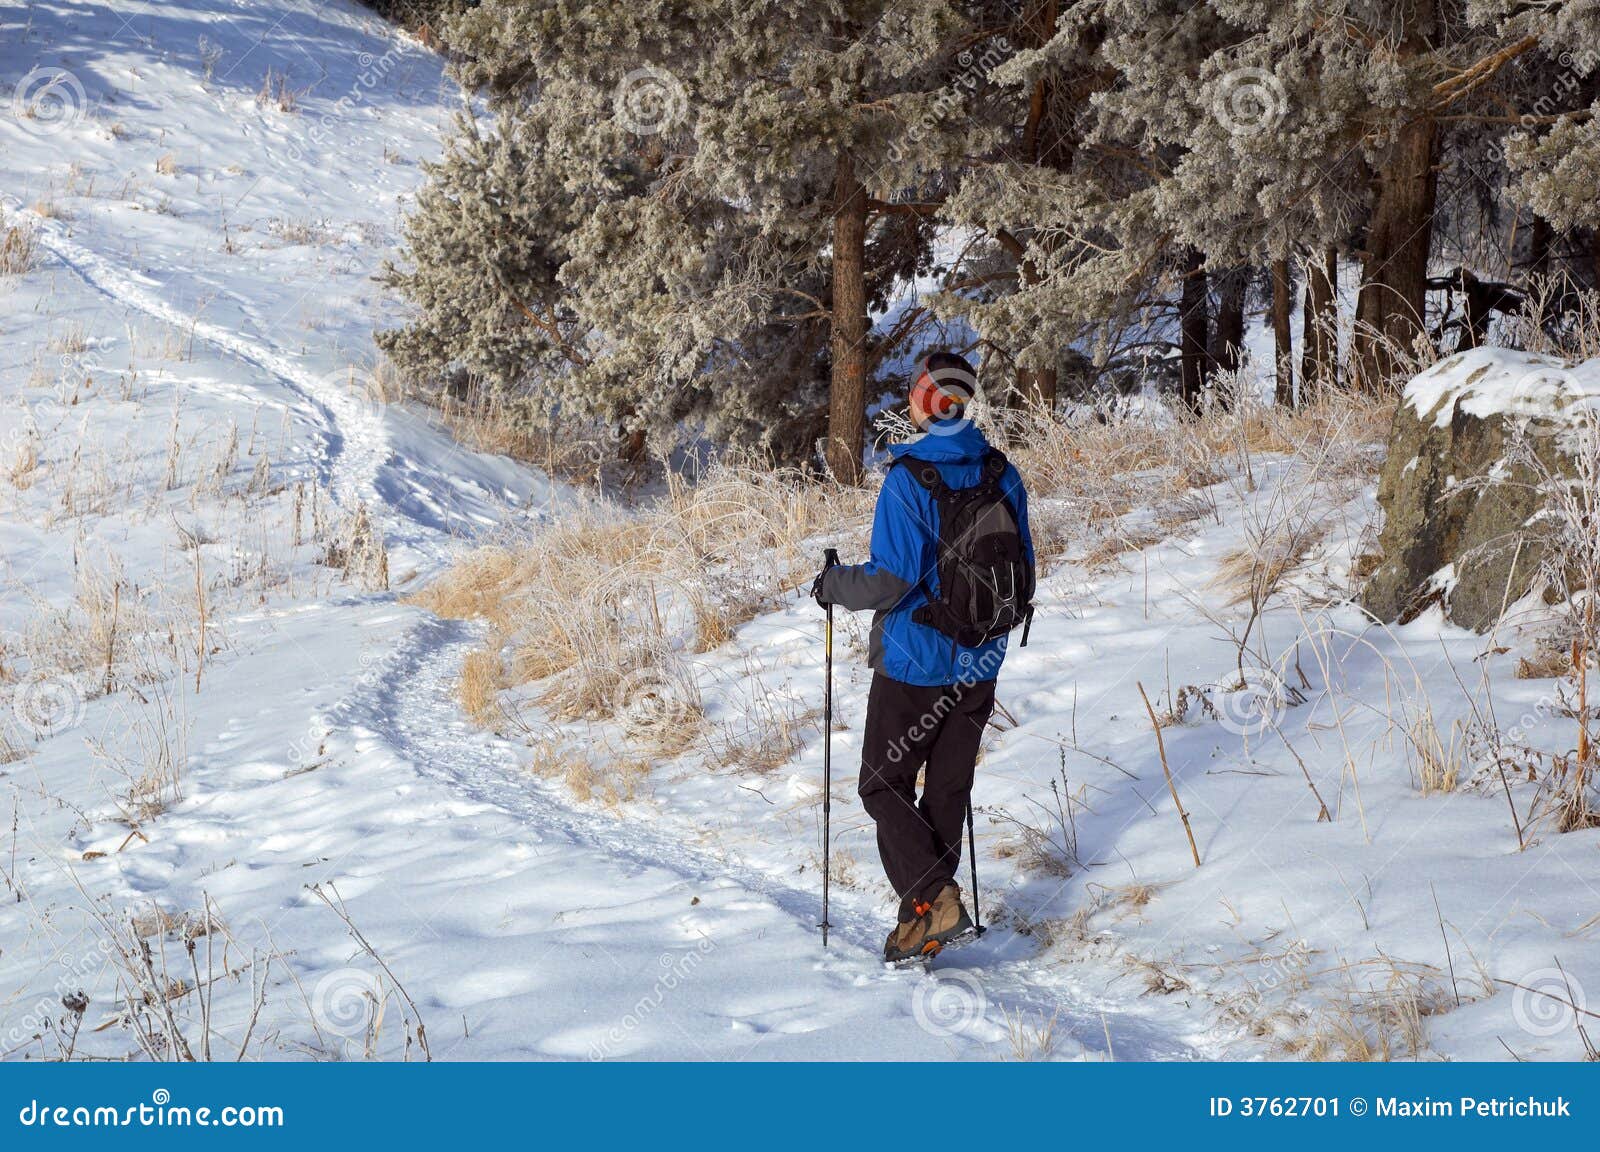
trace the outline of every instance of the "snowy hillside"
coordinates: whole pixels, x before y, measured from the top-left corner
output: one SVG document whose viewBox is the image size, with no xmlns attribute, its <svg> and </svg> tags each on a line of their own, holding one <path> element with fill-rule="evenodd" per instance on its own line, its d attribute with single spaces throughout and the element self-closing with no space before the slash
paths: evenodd
<svg viewBox="0 0 1600 1152">
<path fill-rule="evenodd" d="M 549 705 L 563 672 L 492 687 L 476 718 L 464 709 L 463 667 L 530 642 L 471 611 L 433 615 L 487 540 L 525 559 L 576 522 L 641 524 L 658 534 L 670 514 L 614 510 L 507 459 L 468 452 L 394 393 L 371 340 L 396 307 L 373 281 L 459 98 L 435 55 L 348 0 L 181 0 L 150 6 L 40 0 L 0 10 L 0 703 L 0 1059 L 146 1055 L 281 1059 L 714 1058 L 1578 1058 L 1584 1047 L 1563 1000 L 1600 986 L 1597 832 L 1524 827 L 1539 781 L 1490 773 L 1468 733 L 1487 710 L 1551 753 L 1573 743 L 1558 679 L 1516 674 L 1531 639 L 1463 633 L 1432 612 L 1391 630 L 1348 606 L 1354 573 L 1373 546 L 1382 426 L 1371 414 L 1177 434 L 1152 411 L 1061 447 L 1018 448 L 1053 547 L 1031 644 L 1007 660 L 977 784 L 979 870 L 988 936 L 920 971 L 888 971 L 877 961 L 892 903 L 853 784 L 867 686 L 865 618 L 845 620 L 836 688 L 833 943 L 818 945 L 821 615 L 798 585 L 825 545 L 862 559 L 866 505 L 852 497 L 782 544 L 758 538 L 752 498 L 707 550 L 761 594 L 720 633 L 668 638 L 697 729 L 673 747 L 641 737 L 622 715 L 572 715 Z M 690 575 L 583 553 L 615 586 L 646 573 L 678 609 L 705 593 Z M 549 769 L 580 747 L 583 771 Z M 1195 862 L 1173 796 L 1191 816 Z"/>
</svg>

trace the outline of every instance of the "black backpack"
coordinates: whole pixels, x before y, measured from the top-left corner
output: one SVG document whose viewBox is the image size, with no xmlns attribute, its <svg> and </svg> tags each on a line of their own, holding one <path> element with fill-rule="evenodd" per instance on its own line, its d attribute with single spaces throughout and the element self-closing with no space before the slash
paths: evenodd
<svg viewBox="0 0 1600 1152">
<path fill-rule="evenodd" d="M 933 463 L 902 457 L 899 461 L 932 496 L 938 513 L 937 566 L 939 597 L 913 611 L 912 619 L 935 629 L 962 646 L 975 647 L 1023 627 L 1021 646 L 1025 646 L 1033 614 L 1035 570 L 1025 551 L 1016 512 L 1005 497 L 1001 483 L 1007 467 L 1005 456 L 991 448 L 983 458 L 981 480 L 971 488 L 949 488 Z"/>
</svg>

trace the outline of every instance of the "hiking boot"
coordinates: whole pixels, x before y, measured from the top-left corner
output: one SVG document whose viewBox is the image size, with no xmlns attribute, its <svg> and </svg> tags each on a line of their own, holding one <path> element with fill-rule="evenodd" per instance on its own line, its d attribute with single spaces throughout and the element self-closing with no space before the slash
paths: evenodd
<svg viewBox="0 0 1600 1152">
<path fill-rule="evenodd" d="M 896 963 L 922 955 L 927 935 L 928 919 L 925 914 L 912 921 L 898 923 L 895 929 L 891 931 L 886 941 L 884 957 L 886 963 Z M 938 951 L 938 945 L 934 944 L 934 951 Z"/>
<path fill-rule="evenodd" d="M 962 902 L 959 889 L 953 882 L 943 887 L 933 901 L 926 916 L 927 928 L 924 939 L 924 951 L 929 943 L 940 947 L 964 936 L 973 931 L 974 925 Z"/>
</svg>

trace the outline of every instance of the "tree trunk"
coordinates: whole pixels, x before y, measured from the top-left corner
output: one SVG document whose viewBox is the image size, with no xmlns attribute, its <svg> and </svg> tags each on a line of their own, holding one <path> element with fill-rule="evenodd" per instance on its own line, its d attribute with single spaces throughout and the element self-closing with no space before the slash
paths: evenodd
<svg viewBox="0 0 1600 1152">
<path fill-rule="evenodd" d="M 1051 126 L 1050 115 L 1057 95 L 1055 82 L 1048 72 L 1039 76 L 1030 92 L 1028 115 L 1023 127 L 1022 140 L 1023 152 L 1030 163 L 1064 170 L 1070 166 L 1072 144 Z M 1021 14 L 1019 35 L 1026 49 L 1039 49 L 1050 43 L 1057 33 L 1057 0 L 1042 0 Z M 1054 154 L 1065 145 L 1067 153 L 1064 157 Z"/>
<path fill-rule="evenodd" d="M 1246 268 L 1231 269 L 1220 277 L 1218 287 L 1218 311 L 1211 344 L 1210 356 L 1215 368 L 1225 372 L 1235 372 L 1239 367 L 1244 337 L 1245 306 L 1250 270 Z"/>
<path fill-rule="evenodd" d="M 1018 367 L 1016 378 L 1016 398 L 1022 406 L 1039 407 L 1047 412 L 1053 410 L 1057 388 L 1057 370 L 1051 367 L 1041 368 Z"/>
<path fill-rule="evenodd" d="M 1530 275 L 1542 278 L 1549 276 L 1552 251 L 1554 244 L 1554 231 L 1549 222 L 1542 216 L 1534 214 L 1530 230 Z"/>
<path fill-rule="evenodd" d="M 1272 296 L 1271 316 L 1274 335 L 1275 365 L 1275 390 L 1277 404 L 1287 407 L 1294 407 L 1294 398 L 1291 317 L 1291 292 L 1290 273 L 1287 259 L 1277 259 L 1271 264 Z"/>
<path fill-rule="evenodd" d="M 1050 114 L 1058 95 L 1055 84 L 1048 76 L 1040 76 L 1030 93 L 1028 116 L 1023 126 L 1022 143 L 1024 156 L 1033 164 L 1064 169 L 1070 167 L 1075 143 L 1055 129 Z M 1058 384 L 1055 366 L 1033 366 L 1018 364 L 1014 388 L 1008 400 L 1013 406 L 1040 406 L 1047 410 L 1053 410 Z M 1057 30 L 1057 0 L 1043 0 L 1021 17 L 1021 38 L 1028 47 L 1042 47 L 1053 39 Z M 1039 283 L 1040 276 L 1032 261 L 1024 260 L 1019 271 L 1023 284 L 1030 287 Z"/>
<path fill-rule="evenodd" d="M 842 151 L 837 161 L 834 195 L 832 274 L 832 363 L 825 459 L 833 475 L 840 483 L 854 485 L 861 482 L 868 364 L 865 277 L 866 194 L 855 175 L 852 157 Z"/>
<path fill-rule="evenodd" d="M 1310 400 L 1316 392 L 1335 386 L 1337 379 L 1337 251 L 1330 247 L 1324 252 L 1321 267 L 1309 259 L 1306 264 L 1303 321 L 1301 381 L 1301 401 Z"/>
<path fill-rule="evenodd" d="M 1194 412 L 1200 410 L 1207 373 L 1207 337 L 1209 326 L 1209 312 L 1207 278 L 1202 255 L 1198 249 L 1191 247 L 1185 252 L 1180 299 L 1180 380 L 1181 398 Z"/>
<path fill-rule="evenodd" d="M 1425 331 L 1426 279 L 1436 195 L 1436 126 L 1432 117 L 1420 116 L 1403 125 L 1377 176 L 1377 197 L 1368 230 L 1362 285 L 1357 301 L 1354 363 L 1358 386 L 1375 395 L 1388 389 L 1419 335 Z"/>
</svg>

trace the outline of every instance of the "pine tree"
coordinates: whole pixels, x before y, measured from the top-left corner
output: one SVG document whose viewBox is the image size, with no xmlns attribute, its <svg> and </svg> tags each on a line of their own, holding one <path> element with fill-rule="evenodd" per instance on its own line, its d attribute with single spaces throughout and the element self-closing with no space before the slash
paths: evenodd
<svg viewBox="0 0 1600 1152">
<path fill-rule="evenodd" d="M 1339 383 L 1389 389 L 1413 348 L 1463 346 L 1488 338 L 1491 315 L 1520 309 L 1526 282 L 1583 256 L 1589 283 L 1600 284 L 1596 53 L 1562 50 L 1600 32 L 1593 4 L 1347 0 L 934 0 L 838 0 L 795 8 L 647 0 L 621 7 L 483 0 L 447 23 L 462 84 L 489 99 L 490 117 L 464 119 L 408 222 L 408 261 L 388 276 L 417 312 L 384 342 L 403 367 L 451 389 L 513 398 L 532 420 L 602 419 L 629 438 L 691 434 L 760 445 L 789 460 L 821 454 L 840 480 L 860 477 L 866 408 L 892 385 L 891 372 L 941 325 L 982 359 L 986 384 L 1012 402 L 1053 404 L 1059 395 L 1154 381 L 1199 408 L 1214 369 L 1235 369 L 1253 314 L 1273 331 L 1275 394 L 1284 403 Z M 1339 365 L 1337 267 L 1360 268 L 1351 362 Z M 1289 320 L 1298 291 L 1304 310 L 1298 363 Z M 914 299 L 911 282 L 938 284 Z"/>
<path fill-rule="evenodd" d="M 493 131 L 464 130 L 409 226 L 410 267 L 389 278 L 422 312 L 385 343 L 415 373 L 453 373 L 524 398 L 532 411 L 587 414 L 668 436 L 688 422 L 717 439 L 750 441 L 796 456 L 828 393 L 828 463 L 848 483 L 860 475 L 865 411 L 877 372 L 915 326 L 889 340 L 871 333 L 867 312 L 884 308 L 897 281 L 928 266 L 931 236 L 920 196 L 967 153 L 980 124 L 961 114 L 949 87 L 969 24 L 952 4 L 846 2 L 773 12 L 746 4 L 639 3 L 616 9 L 489 0 L 450 22 L 449 41 L 465 54 L 458 72 L 465 86 L 489 94 L 500 118 Z"/>
</svg>

